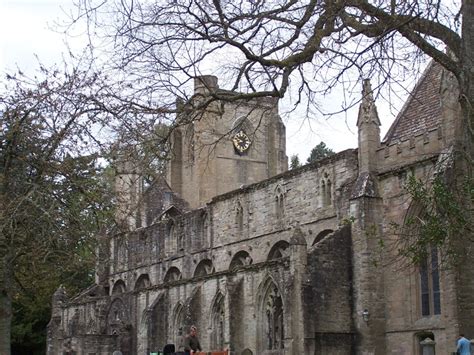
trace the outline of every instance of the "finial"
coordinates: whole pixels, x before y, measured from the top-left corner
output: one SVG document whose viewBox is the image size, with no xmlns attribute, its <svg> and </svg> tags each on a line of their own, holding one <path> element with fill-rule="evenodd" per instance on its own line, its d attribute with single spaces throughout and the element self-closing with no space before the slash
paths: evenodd
<svg viewBox="0 0 474 355">
<path fill-rule="evenodd" d="M 380 125 L 380 122 L 374 100 L 371 86 L 370 79 L 364 79 L 362 87 L 362 98 L 360 106 L 359 111 L 357 126 L 360 126 L 363 122 L 367 123 L 371 122 Z"/>
</svg>

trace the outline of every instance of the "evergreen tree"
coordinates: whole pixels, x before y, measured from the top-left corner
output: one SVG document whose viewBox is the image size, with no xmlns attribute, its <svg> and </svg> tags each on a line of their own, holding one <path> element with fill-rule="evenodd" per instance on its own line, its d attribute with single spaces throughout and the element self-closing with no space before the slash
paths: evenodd
<svg viewBox="0 0 474 355">
<path fill-rule="evenodd" d="M 307 163 L 309 163 L 317 161 L 327 157 L 335 154 L 335 153 L 332 149 L 328 148 L 324 142 L 320 142 L 319 144 L 314 147 L 311 151 L 310 155 L 307 160 Z"/>
<path fill-rule="evenodd" d="M 293 155 L 292 155 L 290 159 L 290 170 L 292 170 L 301 166 L 301 164 L 299 158 L 297 154 Z"/>
</svg>

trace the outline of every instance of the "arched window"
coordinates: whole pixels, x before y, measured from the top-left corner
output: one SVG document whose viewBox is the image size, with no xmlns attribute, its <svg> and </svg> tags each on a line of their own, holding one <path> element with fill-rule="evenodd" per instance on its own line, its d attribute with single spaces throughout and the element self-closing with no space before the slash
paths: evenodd
<svg viewBox="0 0 474 355">
<path fill-rule="evenodd" d="M 110 305 L 107 317 L 107 322 L 108 326 L 107 328 L 108 334 L 118 334 L 123 324 L 128 324 L 129 322 L 128 312 L 123 301 L 119 298 L 116 298 Z"/>
<path fill-rule="evenodd" d="M 114 284 L 113 288 L 112 289 L 112 295 L 118 295 L 126 292 L 126 286 L 123 280 L 117 280 Z"/>
<path fill-rule="evenodd" d="M 325 205 L 327 206 L 331 206 L 332 204 L 332 184 L 330 179 L 328 178 L 327 177 L 326 184 L 326 190 L 325 201 L 326 201 Z"/>
<path fill-rule="evenodd" d="M 239 232 L 243 230 L 243 208 L 240 200 L 237 201 L 236 210 L 236 222 L 237 228 Z"/>
<path fill-rule="evenodd" d="M 151 305 L 149 314 L 148 337 L 148 345 L 150 349 L 156 351 L 163 348 L 163 346 L 167 343 L 168 317 L 169 319 L 168 306 L 169 299 L 164 293 L 158 295 Z"/>
<path fill-rule="evenodd" d="M 115 259 L 119 267 L 121 265 L 126 265 L 127 261 L 128 263 L 127 256 L 127 244 L 123 237 L 117 237 L 116 239 L 115 237 L 116 248 L 115 253 L 116 251 L 116 259 Z"/>
<path fill-rule="evenodd" d="M 168 247 L 166 248 L 168 253 L 173 253 L 178 251 L 177 235 L 177 231 L 176 224 L 174 220 L 170 220 L 167 226 L 167 237 Z"/>
<path fill-rule="evenodd" d="M 282 258 L 287 256 L 287 250 L 289 246 L 289 243 L 285 241 L 279 241 L 272 247 L 268 255 L 267 261 L 268 260 L 270 260 Z"/>
<path fill-rule="evenodd" d="M 185 316 L 184 318 L 185 311 L 184 313 L 184 308 L 181 302 L 179 302 L 176 306 L 174 311 L 173 320 L 173 336 L 175 344 L 181 344 L 185 335 L 186 330 L 186 326 L 184 320 Z"/>
<path fill-rule="evenodd" d="M 208 212 L 204 212 L 202 215 L 201 222 L 201 246 L 210 246 L 211 244 L 211 230 L 210 226 L 211 226 L 210 216 Z"/>
<path fill-rule="evenodd" d="M 141 275 L 140 275 L 135 284 L 135 290 L 142 290 L 147 288 L 151 285 L 150 280 L 148 274 L 143 274 Z"/>
<path fill-rule="evenodd" d="M 431 246 L 428 250 L 426 256 L 421 261 L 419 267 L 420 298 L 421 314 L 422 316 L 441 315 L 440 281 L 439 269 L 438 250 L 435 246 Z"/>
<path fill-rule="evenodd" d="M 281 221 L 284 216 L 284 209 L 285 205 L 284 201 L 285 193 L 283 188 L 279 185 L 278 185 L 275 190 L 275 214 L 277 221 Z"/>
<path fill-rule="evenodd" d="M 321 207 L 324 207 L 332 205 L 332 184 L 328 173 L 324 172 L 322 180 L 321 178 L 320 186 L 321 194 L 320 192 Z"/>
<path fill-rule="evenodd" d="M 279 350 L 284 348 L 284 309 L 281 295 L 275 283 L 270 279 L 267 280 L 261 289 L 260 308 L 260 334 L 259 336 L 261 340 L 259 346 L 261 350 L 260 353 L 266 350 Z"/>
<path fill-rule="evenodd" d="M 211 314 L 211 345 L 212 349 L 224 349 L 225 327 L 225 317 L 224 300 L 224 296 L 219 292 L 216 296 L 212 309 Z"/>
<path fill-rule="evenodd" d="M 165 275 L 164 280 L 165 284 L 167 282 L 171 282 L 181 280 L 182 276 L 180 270 L 176 267 L 171 267 L 167 272 Z"/>
<path fill-rule="evenodd" d="M 229 267 L 230 270 L 233 270 L 242 266 L 244 266 L 252 264 L 252 259 L 248 253 L 249 252 L 243 251 L 239 251 L 233 257 Z"/>
<path fill-rule="evenodd" d="M 184 251 L 185 247 L 185 244 L 183 231 L 177 231 L 179 232 L 175 232 L 176 237 L 177 241 L 177 251 L 178 253 Z"/>
<path fill-rule="evenodd" d="M 322 179 L 320 185 L 321 189 L 320 197 L 321 203 L 321 207 L 324 207 L 325 205 L 326 188 L 326 184 L 324 179 Z"/>
<path fill-rule="evenodd" d="M 426 244 L 426 240 L 424 236 L 427 216 L 424 207 L 414 201 L 409 207 L 405 218 L 402 243 L 405 243 L 402 248 L 414 248 L 419 257 L 419 261 L 417 270 L 418 285 L 417 290 L 418 294 L 416 298 L 420 317 L 426 317 L 441 314 L 441 295 L 440 280 L 439 251 L 435 244 Z M 419 242 L 425 240 L 425 245 Z"/>
<path fill-rule="evenodd" d="M 207 259 L 203 259 L 197 266 L 194 273 L 194 277 L 199 277 L 208 275 L 213 274 L 215 270 L 211 260 Z"/>
</svg>

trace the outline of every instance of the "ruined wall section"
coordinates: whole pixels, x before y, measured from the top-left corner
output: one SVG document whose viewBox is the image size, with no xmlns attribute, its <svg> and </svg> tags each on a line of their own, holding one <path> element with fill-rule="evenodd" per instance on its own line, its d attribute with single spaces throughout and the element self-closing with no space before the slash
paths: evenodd
<svg viewBox="0 0 474 355">
<path fill-rule="evenodd" d="M 225 338 L 228 345 L 242 350 L 246 343 L 256 353 L 265 347 L 261 341 L 263 316 L 255 316 L 257 309 L 261 312 L 265 285 L 275 284 L 282 296 L 285 312 L 285 348 L 290 349 L 299 344 L 299 340 L 293 344 L 292 329 L 296 329 L 300 313 L 294 306 L 292 293 L 285 290 L 301 286 L 301 270 L 297 279 L 290 259 L 297 263 L 305 252 L 306 244 L 310 247 L 338 228 L 341 218 L 349 218 L 347 204 L 337 200 L 344 199 L 357 171 L 357 151 L 349 150 L 320 161 L 214 198 L 206 207 L 186 212 L 172 206 L 156 218 L 153 225 L 125 234 L 118 234 L 110 239 L 110 252 L 111 260 L 108 279 L 103 290 L 108 294 L 85 294 L 64 306 L 62 316 L 63 328 L 68 329 L 76 324 L 79 330 L 70 336 L 77 342 L 87 339 L 86 325 L 95 324 L 95 332 L 112 337 L 116 333 L 128 343 L 115 346 L 132 347 L 141 353 L 154 345 L 178 340 L 176 318 L 177 309 L 188 306 L 195 311 L 184 314 L 184 326 L 194 322 L 201 328 L 204 347 L 210 348 L 216 340 L 210 329 L 209 318 L 217 295 L 223 296 L 226 321 Z M 150 336 L 151 324 L 167 323 L 166 335 L 161 327 L 159 339 Z M 304 240 L 292 249 L 295 228 Z M 329 198 L 323 196 L 322 181 L 327 186 L 331 186 Z M 231 334 L 229 324 L 235 319 L 238 323 Z M 96 320 L 100 313 L 101 321 Z"/>
<path fill-rule="evenodd" d="M 264 261 L 272 246 L 282 238 L 289 242 L 291 228 L 300 224 L 307 243 L 311 247 L 320 231 L 337 229 L 340 219 L 348 218 L 347 211 L 338 209 L 347 206 L 338 202 L 347 194 L 347 185 L 354 181 L 357 168 L 357 151 L 348 150 L 315 164 L 282 174 L 268 180 L 217 197 L 205 208 L 183 213 L 164 215 L 161 220 L 152 226 L 140 229 L 127 235 L 118 235 L 112 239 L 112 262 L 110 288 L 117 279 L 130 279 L 127 285 L 128 289 L 133 288 L 133 280 L 146 270 L 153 284 L 161 283 L 165 275 L 162 269 L 174 266 L 181 270 L 183 277 L 191 278 L 197 263 L 204 259 L 211 259 L 216 266 L 216 270 L 227 269 L 233 255 L 239 251 L 252 249 L 254 262 Z M 322 197 L 321 180 L 331 181 L 331 202 L 324 207 L 321 203 Z M 277 198 L 282 198 L 282 204 L 277 204 Z"/>
<path fill-rule="evenodd" d="M 304 289 L 305 339 L 305 353 L 330 354 L 351 354 L 351 345 L 354 338 L 352 322 L 352 258 L 350 225 L 348 224 L 333 233 L 325 237 L 308 250 L 308 260 L 307 277 Z"/>
</svg>

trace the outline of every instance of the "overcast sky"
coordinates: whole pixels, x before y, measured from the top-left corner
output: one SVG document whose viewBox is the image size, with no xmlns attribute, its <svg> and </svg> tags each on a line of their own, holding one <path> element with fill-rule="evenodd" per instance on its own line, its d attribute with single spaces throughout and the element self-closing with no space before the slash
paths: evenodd
<svg viewBox="0 0 474 355">
<path fill-rule="evenodd" d="M 2 34 L 0 38 L 0 72 L 13 71 L 17 66 L 23 71 L 27 72 L 37 66 L 36 54 L 42 63 L 49 65 L 60 62 L 63 54 L 67 52 L 64 35 L 51 29 L 56 27 L 56 23 L 64 21 L 66 14 L 74 10 L 72 0 L 0 0 L 0 29 Z M 323 118 L 309 122 L 305 120 L 303 114 L 295 113 L 284 119 L 287 127 L 287 153 L 289 157 L 294 154 L 298 154 L 301 161 L 305 161 L 311 149 L 323 140 L 327 146 L 336 151 L 357 147 L 357 129 L 355 125 L 357 113 L 356 108 L 342 115 L 328 119 Z M 382 138 L 394 118 L 394 113 L 389 111 L 387 105 L 378 102 L 379 115 L 382 122 Z M 330 98 L 321 98 L 320 102 L 334 104 L 337 109 L 338 96 L 336 95 Z M 81 42 L 85 43 L 85 39 L 76 41 L 75 46 L 79 47 Z"/>
</svg>

